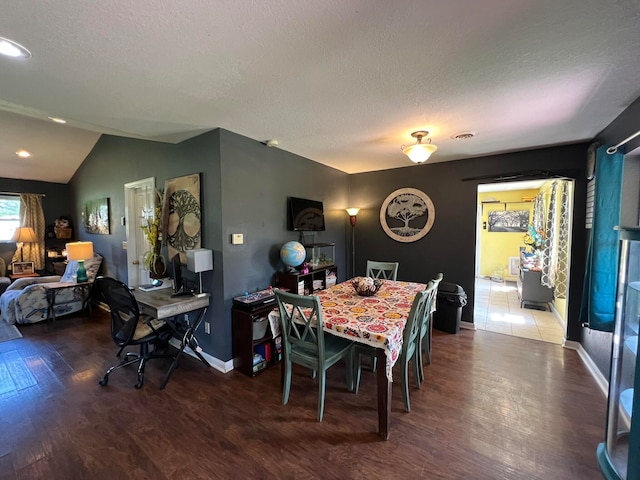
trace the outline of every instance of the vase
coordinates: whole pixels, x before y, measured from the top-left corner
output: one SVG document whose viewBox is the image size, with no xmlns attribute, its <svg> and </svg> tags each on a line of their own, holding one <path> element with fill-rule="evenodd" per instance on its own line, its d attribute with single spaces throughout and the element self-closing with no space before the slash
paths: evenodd
<svg viewBox="0 0 640 480">
<path fill-rule="evenodd" d="M 161 255 L 156 258 L 153 267 L 149 270 L 149 274 L 150 278 L 155 279 L 160 279 L 165 277 L 166 273 L 166 267 L 164 259 Z"/>
</svg>

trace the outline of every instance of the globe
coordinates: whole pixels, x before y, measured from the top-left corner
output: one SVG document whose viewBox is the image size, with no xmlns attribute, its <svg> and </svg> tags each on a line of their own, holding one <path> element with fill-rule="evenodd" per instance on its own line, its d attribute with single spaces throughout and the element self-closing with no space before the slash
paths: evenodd
<svg viewBox="0 0 640 480">
<path fill-rule="evenodd" d="M 292 269 L 302 264 L 306 257 L 306 251 L 304 246 L 300 243 L 296 241 L 289 241 L 282 246 L 280 252 L 280 257 L 284 264 Z"/>
</svg>

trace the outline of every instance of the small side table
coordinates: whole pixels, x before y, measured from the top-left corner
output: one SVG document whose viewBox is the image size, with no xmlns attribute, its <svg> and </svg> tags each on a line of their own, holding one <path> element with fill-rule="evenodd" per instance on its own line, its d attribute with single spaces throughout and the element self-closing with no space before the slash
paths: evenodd
<svg viewBox="0 0 640 480">
<path fill-rule="evenodd" d="M 67 285 L 47 289 L 46 293 L 48 304 L 48 318 L 54 324 L 56 319 L 55 312 L 56 295 L 64 290 L 79 288 L 83 290 L 83 296 L 84 298 L 81 311 L 83 312 L 87 309 L 89 310 L 89 314 L 91 314 L 91 306 L 90 299 L 93 282 L 84 282 L 80 283 L 71 283 Z"/>
<path fill-rule="evenodd" d="M 38 277 L 41 275 L 37 273 L 31 273 L 29 274 L 14 274 L 8 275 L 12 282 L 13 281 L 20 278 L 34 277 Z"/>
</svg>

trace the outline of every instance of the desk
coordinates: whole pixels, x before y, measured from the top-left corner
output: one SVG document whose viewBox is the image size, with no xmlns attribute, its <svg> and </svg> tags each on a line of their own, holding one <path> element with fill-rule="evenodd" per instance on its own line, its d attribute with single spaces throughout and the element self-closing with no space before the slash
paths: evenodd
<svg viewBox="0 0 640 480">
<path fill-rule="evenodd" d="M 404 327 L 416 293 L 425 289 L 426 284 L 385 280 L 383 285 L 376 295 L 369 297 L 363 297 L 356 294 L 350 280 L 318 292 L 323 312 L 325 332 L 376 348 L 379 367 L 383 365 L 387 368 L 377 368 L 378 410 L 379 433 L 384 439 L 388 439 L 391 404 L 392 369 L 401 352 Z"/>
<path fill-rule="evenodd" d="M 197 356 L 207 367 L 211 367 L 207 360 L 201 355 L 195 333 L 203 319 L 210 302 L 210 294 L 201 297 L 195 296 L 187 296 L 171 297 L 172 289 L 163 289 L 146 292 L 136 288 L 133 293 L 139 306 L 140 312 L 166 321 L 173 331 L 174 337 L 180 340 L 180 346 L 179 351 L 166 374 L 160 389 L 164 389 L 186 346 L 189 345 Z M 195 320 L 184 328 L 174 320 L 175 316 L 198 311 Z"/>
</svg>

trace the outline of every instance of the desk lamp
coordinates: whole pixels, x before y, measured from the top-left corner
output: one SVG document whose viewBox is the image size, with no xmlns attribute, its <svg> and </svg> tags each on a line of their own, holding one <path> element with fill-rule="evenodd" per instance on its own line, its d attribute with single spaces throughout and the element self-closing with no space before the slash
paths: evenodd
<svg viewBox="0 0 640 480">
<path fill-rule="evenodd" d="M 23 253 L 23 243 L 33 243 L 37 242 L 36 234 L 32 227 L 17 227 L 11 240 L 16 242 L 16 246 L 20 248 L 20 252 L 21 262 L 25 261 L 24 260 Z"/>
<path fill-rule="evenodd" d="M 206 295 L 202 288 L 202 272 L 213 270 L 213 263 L 212 250 L 200 248 L 198 249 L 187 250 L 186 254 L 187 256 L 187 268 L 188 270 L 199 274 L 199 293 L 195 296 L 201 297 Z"/>
<path fill-rule="evenodd" d="M 93 257 L 93 242 L 72 242 L 66 244 L 67 256 L 68 260 L 76 260 L 78 264 L 76 281 L 80 283 L 89 281 L 84 264 L 84 260 Z"/>
</svg>

